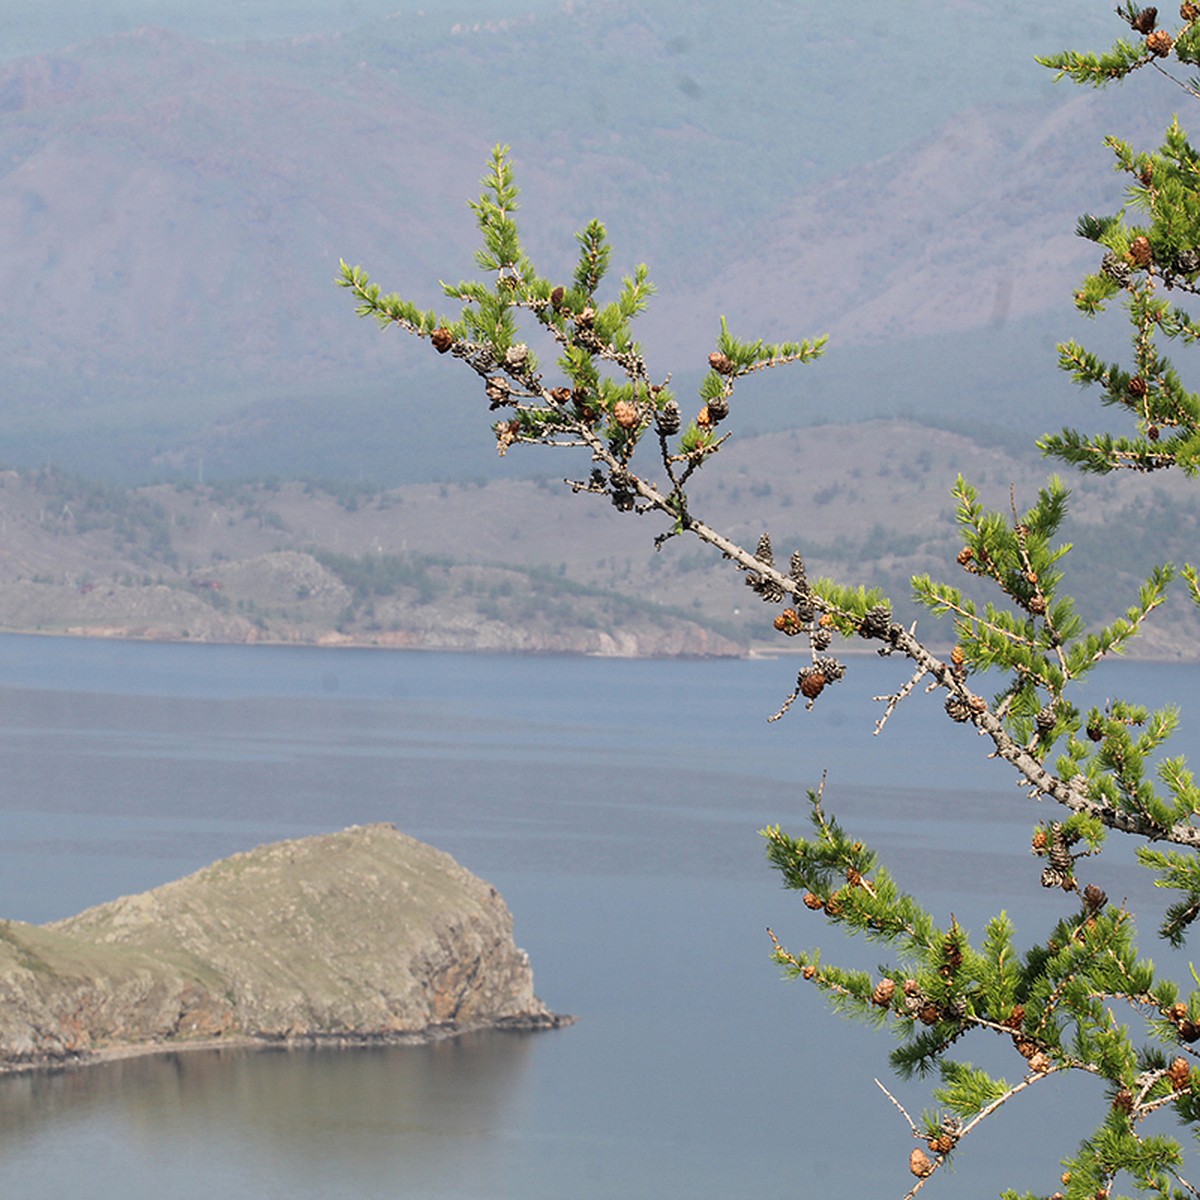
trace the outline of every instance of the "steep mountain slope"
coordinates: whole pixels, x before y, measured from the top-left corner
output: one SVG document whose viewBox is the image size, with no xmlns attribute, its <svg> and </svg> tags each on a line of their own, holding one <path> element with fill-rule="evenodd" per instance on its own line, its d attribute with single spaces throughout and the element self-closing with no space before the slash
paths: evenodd
<svg viewBox="0 0 1200 1200">
<path fill-rule="evenodd" d="M 1110 99 L 1055 91 L 1025 52 L 1066 35 L 1045 21 L 976 50 L 976 38 L 997 36 L 1012 16 L 926 1 L 901 22 L 887 15 L 849 31 L 828 8 L 811 15 L 759 0 L 733 23 L 706 10 L 599 0 L 512 20 L 472 22 L 411 14 L 336 35 L 233 45 L 146 28 L 0 66 L 0 350 L 6 365 L 7 401 L 0 415 L 0 460 L 66 462 L 73 468 L 125 479 L 177 472 L 366 475 L 390 482 L 462 472 L 466 461 L 455 425 L 470 384 L 433 369 L 430 359 L 357 325 L 331 281 L 339 255 L 366 264 L 386 284 L 440 307 L 436 280 L 470 272 L 474 235 L 466 206 L 493 140 L 513 142 L 520 166 L 530 247 L 549 270 L 569 271 L 572 231 L 597 214 L 611 225 L 620 269 L 647 259 L 664 290 L 644 322 L 656 369 L 686 387 L 699 372 L 721 312 L 740 330 L 791 335 L 833 330 L 841 346 L 876 345 L 876 356 L 827 373 L 825 413 L 986 412 L 997 388 L 1027 396 L 1034 388 L 1024 347 L 1047 313 L 1061 314 L 1088 251 L 1069 234 L 1080 209 L 1114 207 L 1120 198 L 1098 140 L 1115 119 Z M 934 26 L 965 48 L 899 97 L 884 73 L 890 55 L 911 61 Z M 934 387 L 896 397 L 855 367 L 909 359 L 948 363 Z M 946 121 L 951 108 L 1005 91 L 1039 97 L 1034 104 L 984 108 Z M 1139 136 L 1156 137 L 1173 96 L 1138 101 Z M 913 348 L 913 337 L 974 339 L 961 354 L 952 342 Z"/>
</svg>

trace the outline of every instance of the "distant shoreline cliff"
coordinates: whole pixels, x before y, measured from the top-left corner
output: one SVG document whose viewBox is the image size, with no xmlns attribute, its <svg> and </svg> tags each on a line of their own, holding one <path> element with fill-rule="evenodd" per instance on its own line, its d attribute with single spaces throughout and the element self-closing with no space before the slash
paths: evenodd
<svg viewBox="0 0 1200 1200">
<path fill-rule="evenodd" d="M 0 921 L 0 1073 L 87 1064 L 137 1054 L 226 1045 L 333 1044 L 357 1045 L 429 1041 L 480 1029 L 547 1029 L 572 1021 L 549 1011 L 535 995 L 528 956 L 513 941 L 511 916 L 499 893 L 444 854 L 383 824 L 268 845 L 224 859 L 186 878 L 46 926 Z"/>
</svg>

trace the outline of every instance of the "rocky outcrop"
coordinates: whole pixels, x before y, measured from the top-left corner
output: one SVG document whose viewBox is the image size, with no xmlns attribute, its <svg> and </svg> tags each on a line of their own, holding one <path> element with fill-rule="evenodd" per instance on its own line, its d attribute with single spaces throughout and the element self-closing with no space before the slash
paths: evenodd
<svg viewBox="0 0 1200 1200">
<path fill-rule="evenodd" d="M 444 854 L 385 824 L 264 846 L 223 860 L 184 879 L 139 895 L 122 898 L 45 927 L 0 921 L 0 1069 L 62 1064 L 135 1048 L 174 1048 L 199 1040 L 422 1040 L 485 1027 L 543 1028 L 565 1023 L 536 999 L 528 956 L 513 943 L 511 915 L 498 892 Z"/>
</svg>

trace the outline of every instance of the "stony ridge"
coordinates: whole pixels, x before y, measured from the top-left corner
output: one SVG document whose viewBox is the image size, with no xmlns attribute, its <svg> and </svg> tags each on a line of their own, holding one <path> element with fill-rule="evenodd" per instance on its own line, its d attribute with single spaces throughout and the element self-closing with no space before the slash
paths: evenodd
<svg viewBox="0 0 1200 1200">
<path fill-rule="evenodd" d="M 87 910 L 77 916 L 45 926 L 0 922 L 0 1071 L 84 1062 L 133 1050 L 172 1049 L 212 1039 L 235 1042 L 424 1040 L 487 1027 L 543 1028 L 565 1023 L 536 999 L 528 956 L 513 943 L 511 915 L 496 889 L 465 870 L 448 855 L 379 823 L 262 847 L 224 859 L 184 879 Z"/>
</svg>

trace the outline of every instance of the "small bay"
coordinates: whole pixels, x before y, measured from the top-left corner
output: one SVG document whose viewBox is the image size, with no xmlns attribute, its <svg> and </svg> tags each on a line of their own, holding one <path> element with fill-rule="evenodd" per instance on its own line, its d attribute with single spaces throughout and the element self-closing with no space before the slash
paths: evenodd
<svg viewBox="0 0 1200 1200">
<path fill-rule="evenodd" d="M 1064 910 L 1062 898 L 1042 892 L 1028 847 L 1030 825 L 1042 814 L 969 728 L 950 726 L 935 699 L 916 691 L 875 738 L 876 696 L 904 683 L 904 663 L 861 657 L 815 708 L 766 722 L 795 682 L 792 660 L 638 661 L 147 644 L 3 636 L 0 654 L 0 914 L 39 923 L 160 883 L 262 842 L 384 820 L 449 852 L 505 894 L 544 1001 L 580 1022 L 551 1034 L 480 1034 L 432 1046 L 361 1050 L 200 1051 L 0 1080 L 0 1194 L 47 1200 L 67 1195 L 143 1200 L 242 1197 L 517 1200 L 828 1195 L 903 1194 L 911 1136 L 872 1078 L 887 1081 L 888 1034 L 863 1032 L 830 1013 L 811 989 L 783 981 L 769 958 L 768 925 L 796 949 L 821 942 L 833 960 L 872 969 L 882 949 L 830 935 L 766 867 L 758 829 L 774 821 L 797 833 L 807 826 L 807 793 L 827 771 L 826 805 L 935 911 L 976 931 L 1003 904 L 1033 934 Z M 1042 1189 L 1077 1135 L 1056 1106 L 1088 1081 L 1062 1080 L 1002 1114 L 964 1150 L 952 1186 L 955 1197 L 994 1196 L 1001 1184 Z M 1104 685 L 1128 699 L 1188 701 L 1200 679 L 1197 667 L 1115 663 Z M 1123 847 L 1094 876 L 1116 898 L 1162 907 Z M 927 1103 L 924 1087 L 895 1085 L 914 1112 Z M 1063 1132 L 1024 1150 L 1046 1119 Z M 1200 732 L 1187 711 L 1176 753 Z"/>
</svg>

